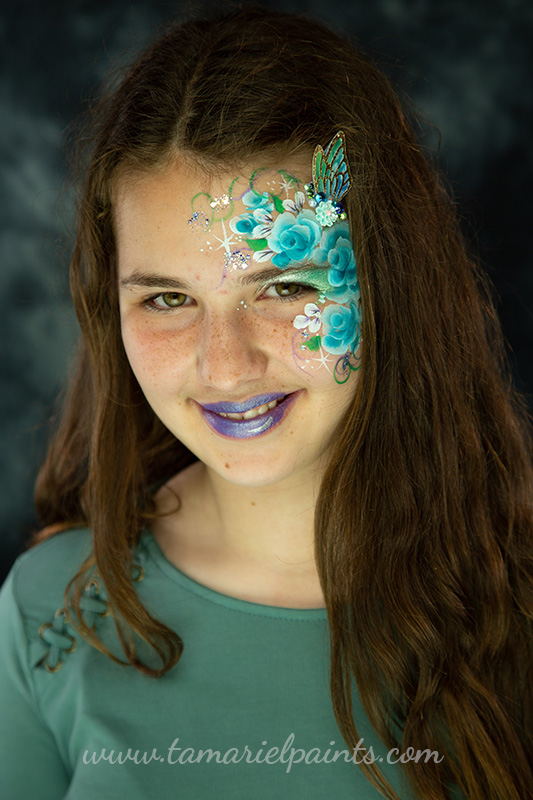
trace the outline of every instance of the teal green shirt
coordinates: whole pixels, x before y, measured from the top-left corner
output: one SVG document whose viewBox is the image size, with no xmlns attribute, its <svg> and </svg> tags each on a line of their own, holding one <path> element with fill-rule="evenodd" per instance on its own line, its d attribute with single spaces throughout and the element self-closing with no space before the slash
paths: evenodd
<svg viewBox="0 0 533 800">
<path fill-rule="evenodd" d="M 92 547 L 90 531 L 75 529 L 57 535 L 19 556 L 0 592 L 0 639 L 2 646 L 0 673 L 0 745 L 2 795 L 11 799 L 61 800 L 180 798 L 231 800 L 309 800 L 330 797 L 349 800 L 376 800 L 381 797 L 352 760 L 335 721 L 329 689 L 329 643 L 326 611 L 279 608 L 247 602 L 213 591 L 186 576 L 166 559 L 149 530 L 143 533 L 136 548 L 134 578 L 138 596 L 151 614 L 176 630 L 185 645 L 181 660 L 171 671 L 159 679 L 149 678 L 130 666 L 121 666 L 85 642 L 56 611 L 62 607 L 64 588 Z M 84 618 L 89 625 L 95 623 L 99 637 L 120 659 L 125 660 L 111 616 L 99 613 L 106 610 L 104 587 L 87 587 L 83 598 Z M 380 769 L 403 799 L 413 797 L 401 784 L 400 766 L 387 763 L 387 752 L 370 725 L 356 693 L 354 700 L 355 723 L 366 748 L 371 748 Z"/>
</svg>

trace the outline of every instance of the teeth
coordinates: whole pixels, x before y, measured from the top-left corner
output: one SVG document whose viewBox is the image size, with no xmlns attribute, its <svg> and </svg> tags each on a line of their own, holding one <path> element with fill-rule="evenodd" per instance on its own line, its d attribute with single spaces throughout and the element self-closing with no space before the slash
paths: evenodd
<svg viewBox="0 0 533 800">
<path fill-rule="evenodd" d="M 234 413 L 220 413 L 220 417 L 221 416 L 231 419 L 237 420 L 252 419 L 256 417 L 266 413 L 273 408 L 281 401 L 275 400 L 267 404 L 264 404 L 260 406 L 243 413 L 238 414 Z"/>
</svg>

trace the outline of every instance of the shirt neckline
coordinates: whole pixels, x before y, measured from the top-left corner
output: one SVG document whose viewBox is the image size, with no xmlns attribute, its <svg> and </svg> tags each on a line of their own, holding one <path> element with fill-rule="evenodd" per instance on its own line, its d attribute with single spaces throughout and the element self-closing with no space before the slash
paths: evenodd
<svg viewBox="0 0 533 800">
<path fill-rule="evenodd" d="M 288 608 L 261 604 L 243 600 L 219 592 L 196 581 L 184 573 L 180 569 L 167 559 L 156 540 L 150 528 L 146 527 L 141 534 L 140 542 L 146 549 L 152 559 L 169 578 L 187 590 L 196 594 L 207 600 L 237 611 L 257 616 L 300 621 L 320 621 L 327 620 L 327 608 L 304 609 Z"/>
</svg>

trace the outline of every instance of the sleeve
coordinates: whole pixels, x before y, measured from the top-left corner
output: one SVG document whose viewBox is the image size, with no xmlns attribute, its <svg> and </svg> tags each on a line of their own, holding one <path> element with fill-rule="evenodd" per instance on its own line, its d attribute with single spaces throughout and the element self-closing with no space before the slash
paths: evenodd
<svg viewBox="0 0 533 800">
<path fill-rule="evenodd" d="M 0 752 L 2 795 L 13 800 L 25 800 L 32 797 L 41 800 L 61 800 L 67 792 L 69 779 L 52 734 L 42 718 L 35 696 L 31 672 L 28 666 L 28 643 L 20 610 L 16 601 L 14 586 L 17 564 L 14 565 L 0 591 Z"/>
</svg>

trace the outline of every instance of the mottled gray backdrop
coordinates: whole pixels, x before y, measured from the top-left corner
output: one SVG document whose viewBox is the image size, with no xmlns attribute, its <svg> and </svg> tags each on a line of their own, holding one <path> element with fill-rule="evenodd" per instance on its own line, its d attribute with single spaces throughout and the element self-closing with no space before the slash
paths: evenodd
<svg viewBox="0 0 533 800">
<path fill-rule="evenodd" d="M 134 54 L 162 24 L 196 4 L 142 0 L 4 0 L 0 15 L 4 69 L 0 77 L 1 209 L 1 362 L 2 366 L 0 480 L 1 492 L 0 581 L 37 522 L 32 507 L 32 486 L 45 446 L 48 419 L 74 349 L 78 329 L 70 307 L 66 272 L 72 232 L 72 193 L 68 187 L 63 149 L 66 131 L 106 73 L 132 60 Z M 437 127 L 426 131 L 427 143 L 437 146 L 440 131 L 440 161 L 451 181 L 462 210 L 465 229 L 473 240 L 500 295 L 499 311 L 512 356 L 516 384 L 523 392 L 533 393 L 533 377 L 529 359 L 533 321 L 531 306 L 533 279 L 529 242 L 532 205 L 529 189 L 533 172 L 531 150 L 533 5 L 527 0 L 312 0 L 262 0 L 265 7 L 307 13 L 359 39 L 377 58 L 395 85 L 410 95 L 422 116 Z"/>
</svg>

